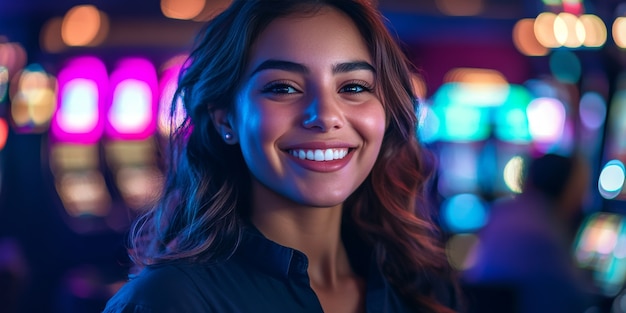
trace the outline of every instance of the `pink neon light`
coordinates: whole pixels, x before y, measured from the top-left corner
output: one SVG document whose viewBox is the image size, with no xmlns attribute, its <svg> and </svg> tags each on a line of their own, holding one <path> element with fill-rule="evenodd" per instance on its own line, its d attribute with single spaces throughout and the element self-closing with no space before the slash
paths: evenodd
<svg viewBox="0 0 626 313">
<path fill-rule="evenodd" d="M 172 103 L 174 93 L 177 87 L 178 76 L 180 72 L 185 59 L 184 57 L 178 57 L 173 59 L 169 66 L 164 69 L 161 75 L 161 78 L 159 86 L 160 93 L 159 102 L 158 116 L 159 130 L 163 136 L 167 136 L 171 130 L 170 118 L 170 114 Z M 174 124 L 173 126 L 175 127 L 181 124 L 184 116 L 184 111 L 180 99 L 176 104 L 176 112 Z"/>
<path fill-rule="evenodd" d="M 103 62 L 95 57 L 85 56 L 70 60 L 58 75 L 58 105 L 51 121 L 50 128 L 52 139 L 59 142 L 80 143 L 88 144 L 97 142 L 101 138 L 104 127 L 103 116 L 106 100 L 106 93 L 108 82 L 107 70 Z"/>
<path fill-rule="evenodd" d="M 1 118 L 0 119 L 0 151 L 5 147 L 8 136 L 8 125 L 5 119 Z"/>
<path fill-rule="evenodd" d="M 147 138 L 155 132 L 156 126 L 156 115 L 158 103 L 157 93 L 158 87 L 156 69 L 150 61 L 142 58 L 127 58 L 120 61 L 111 75 L 110 84 L 110 95 L 111 101 L 107 111 L 107 118 L 105 130 L 107 136 L 114 139 L 129 140 L 139 140 Z"/>
<path fill-rule="evenodd" d="M 563 11 L 569 13 L 576 15 L 580 15 L 584 13 L 584 7 L 582 3 L 580 2 L 571 2 L 563 1 Z"/>
</svg>

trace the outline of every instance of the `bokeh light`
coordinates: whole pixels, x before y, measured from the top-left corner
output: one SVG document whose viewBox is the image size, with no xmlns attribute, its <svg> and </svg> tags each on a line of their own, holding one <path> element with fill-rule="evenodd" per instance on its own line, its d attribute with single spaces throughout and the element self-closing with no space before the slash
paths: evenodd
<svg viewBox="0 0 626 313">
<path fill-rule="evenodd" d="M 559 50 L 553 52 L 550 56 L 549 64 L 552 73 L 555 78 L 559 81 L 565 83 L 576 84 L 580 79 L 582 71 L 582 66 L 578 57 L 572 51 L 566 50 Z"/>
<path fill-rule="evenodd" d="M 617 197 L 623 190 L 624 185 L 626 178 L 626 170 L 624 164 L 619 160 L 612 160 L 607 162 L 601 171 L 598 181 L 598 188 L 601 195 L 606 199 L 612 199 Z"/>
<path fill-rule="evenodd" d="M 585 92 L 581 98 L 579 108 L 579 113 L 581 124 L 586 128 L 590 130 L 596 130 L 600 128 L 604 125 L 606 117 L 607 109 L 606 102 L 600 94 L 596 92 Z"/>
<path fill-rule="evenodd" d="M 442 205 L 442 215 L 445 224 L 450 231 L 456 233 L 471 232 L 483 227 L 487 222 L 488 216 L 486 204 L 475 194 L 466 193 L 464 194 L 458 194 L 446 199 Z"/>
<path fill-rule="evenodd" d="M 477 235 L 473 234 L 456 234 L 449 239 L 446 243 L 446 254 L 450 265 L 454 268 L 461 271 L 468 269 L 474 266 L 476 261 L 476 256 L 475 251 L 477 251 L 477 246 L 480 245 L 480 241 Z"/>
<path fill-rule="evenodd" d="M 576 237 L 575 244 L 575 256 L 577 264 L 583 268 L 592 270 L 593 274 L 592 278 L 597 288 L 598 292 L 605 296 L 612 297 L 616 296 L 622 288 L 626 278 L 626 260 L 624 257 L 626 246 L 626 228 L 624 217 L 619 214 L 604 212 L 599 212 L 590 215 L 584 220 Z"/>
<path fill-rule="evenodd" d="M 163 175 L 157 165 L 157 147 L 154 138 L 148 138 L 144 140 L 123 140 L 107 141 L 105 144 L 105 153 L 108 166 L 113 173 L 114 182 L 121 195 L 124 202 L 127 207 L 133 210 L 143 210 L 149 208 L 156 200 L 158 195 L 162 188 L 163 180 Z"/>
<path fill-rule="evenodd" d="M 189 20 L 193 19 L 201 14 L 206 4 L 206 0 L 161 0 L 161 10 L 164 16 L 174 19 Z"/>
<path fill-rule="evenodd" d="M 108 85 L 108 74 L 104 63 L 96 57 L 85 56 L 71 59 L 60 72 L 58 76 L 58 94 L 57 109 L 53 117 L 50 127 L 52 138 L 57 141 L 80 143 L 96 143 L 103 135 Z"/>
<path fill-rule="evenodd" d="M 2 65 L 0 65 L 0 103 L 2 103 L 6 97 L 7 95 L 8 88 L 9 82 L 9 72 L 7 67 Z"/>
<path fill-rule="evenodd" d="M 612 26 L 612 36 L 615 43 L 619 48 L 626 48 L 626 17 L 622 17 L 620 16 L 615 19 Z"/>
<path fill-rule="evenodd" d="M 529 18 L 525 18 L 517 21 L 513 29 L 513 41 L 517 49 L 523 54 L 527 56 L 544 56 L 548 54 L 549 50 L 540 43 L 535 35 L 534 30 L 535 19 Z"/>
<path fill-rule="evenodd" d="M 167 137 L 171 132 L 174 129 L 181 125 L 185 117 L 185 111 L 182 102 L 180 98 L 176 99 L 175 105 L 173 102 L 173 98 L 178 85 L 178 76 L 187 57 L 183 55 L 174 57 L 167 62 L 166 62 L 161 71 L 161 77 L 159 83 L 159 89 L 158 126 L 158 130 L 161 135 Z M 175 106 L 172 113 L 172 106 Z"/>
<path fill-rule="evenodd" d="M 437 188 L 439 192 L 445 197 L 449 197 L 462 193 L 471 193 L 478 192 L 478 156 L 475 147 L 470 143 L 449 143 L 441 146 L 439 150 L 439 176 Z"/>
<path fill-rule="evenodd" d="M 111 73 L 109 83 L 111 90 L 109 95 L 110 105 L 107 109 L 105 132 L 108 138 L 130 140 L 144 140 L 156 131 L 156 114 L 158 102 L 158 87 L 156 70 L 150 61 L 144 58 L 127 58 L 119 61 L 114 71 Z"/>
<path fill-rule="evenodd" d="M 10 42 L 0 42 L 0 67 L 4 67 L 8 70 L 9 80 L 26 65 L 27 61 L 27 55 L 26 51 L 22 45 L 18 43 Z"/>
<path fill-rule="evenodd" d="M 63 17 L 55 17 L 50 19 L 43 25 L 41 30 L 39 39 L 41 48 L 45 51 L 51 53 L 57 53 L 62 51 L 68 47 L 64 42 L 62 36 L 62 31 Z"/>
<path fill-rule="evenodd" d="M 109 30 L 109 25 L 108 18 L 104 12 L 102 12 L 92 5 L 79 5 L 72 8 L 66 13 L 62 22 L 61 36 L 65 44 L 69 46 L 98 46 L 106 37 Z"/>
<path fill-rule="evenodd" d="M 439 119 L 435 113 L 429 105 L 421 105 L 419 108 L 419 115 L 418 134 L 421 142 L 427 143 L 431 143 L 439 139 L 438 135 L 440 124 Z"/>
<path fill-rule="evenodd" d="M 31 64 L 22 71 L 16 76 L 17 84 L 14 92 L 11 96 L 11 120 L 18 131 L 23 133 L 28 132 L 42 132 L 47 130 L 49 123 L 56 108 L 56 79 L 50 75 L 38 64 Z"/>
<path fill-rule="evenodd" d="M 596 15 L 590 14 L 585 14 L 581 16 L 580 15 L 579 20 L 583 25 L 585 32 L 585 36 L 582 44 L 587 47 L 595 48 L 600 47 L 604 45 L 607 39 L 607 30 L 606 26 L 600 17 Z"/>
<path fill-rule="evenodd" d="M 7 141 L 9 128 L 8 129 L 8 124 L 6 120 L 0 117 L 0 152 L 5 146 Z"/>
<path fill-rule="evenodd" d="M 578 17 L 570 13 L 562 12 L 555 17 L 553 28 L 556 40 L 560 46 L 564 46 L 570 48 L 575 48 L 580 47 L 585 39 L 586 34 L 584 26 L 579 20 Z"/>
<path fill-rule="evenodd" d="M 549 143 L 555 143 L 561 138 L 564 131 L 566 115 L 565 107 L 560 100 L 553 98 L 541 97 L 531 101 L 527 108 L 527 113 L 529 125 L 529 130 L 531 135 L 535 141 Z"/>
<path fill-rule="evenodd" d="M 547 48 L 556 48 L 560 46 L 560 45 L 555 35 L 554 29 L 554 25 L 557 15 L 553 13 L 549 12 L 543 12 L 538 15 L 535 19 L 534 26 L 534 33 L 537 40 L 541 45 Z"/>
<path fill-rule="evenodd" d="M 523 176 L 524 172 L 525 164 L 524 158 L 520 156 L 514 156 L 505 165 L 503 173 L 503 177 L 505 184 L 509 190 L 515 193 L 521 193 L 523 188 Z"/>
<path fill-rule="evenodd" d="M 93 223 L 86 222 L 83 218 L 100 217 L 107 216 L 111 210 L 111 199 L 103 174 L 100 170 L 99 148 L 97 144 L 69 143 L 58 142 L 50 146 L 49 157 L 51 171 L 54 177 L 55 188 L 62 202 L 67 216 L 74 219 L 69 225 L 75 231 L 81 233 L 93 231 Z"/>
</svg>

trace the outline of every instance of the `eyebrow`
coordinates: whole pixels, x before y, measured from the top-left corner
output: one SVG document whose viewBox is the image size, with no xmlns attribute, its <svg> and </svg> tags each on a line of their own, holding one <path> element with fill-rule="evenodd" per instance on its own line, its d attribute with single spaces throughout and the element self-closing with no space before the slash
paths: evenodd
<svg viewBox="0 0 626 313">
<path fill-rule="evenodd" d="M 355 61 L 353 62 L 348 62 L 336 64 L 334 65 L 332 70 L 333 74 L 344 73 L 352 71 L 361 70 L 367 70 L 372 72 L 373 73 L 377 73 L 372 65 L 365 61 Z"/>
<path fill-rule="evenodd" d="M 253 70 L 250 76 L 252 76 L 261 71 L 270 69 L 281 70 L 298 73 L 305 74 L 309 74 L 309 69 L 302 64 L 294 62 L 282 60 L 270 59 L 263 62 Z M 344 73 L 352 71 L 363 70 L 367 70 L 376 73 L 375 69 L 372 65 L 365 61 L 355 61 L 351 62 L 346 62 L 335 64 L 333 65 L 332 70 L 333 74 Z"/>
</svg>

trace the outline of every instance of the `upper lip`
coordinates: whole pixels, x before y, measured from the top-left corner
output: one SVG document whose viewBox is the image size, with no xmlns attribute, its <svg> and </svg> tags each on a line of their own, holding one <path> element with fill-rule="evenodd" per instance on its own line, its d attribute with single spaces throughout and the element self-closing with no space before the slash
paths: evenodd
<svg viewBox="0 0 626 313">
<path fill-rule="evenodd" d="M 319 149 L 322 150 L 328 149 L 347 148 L 349 149 L 358 147 L 356 145 L 345 142 L 337 141 L 314 141 L 310 142 L 305 142 L 293 144 L 289 144 L 280 148 L 283 150 L 294 150 L 296 149 L 313 150 Z"/>
</svg>

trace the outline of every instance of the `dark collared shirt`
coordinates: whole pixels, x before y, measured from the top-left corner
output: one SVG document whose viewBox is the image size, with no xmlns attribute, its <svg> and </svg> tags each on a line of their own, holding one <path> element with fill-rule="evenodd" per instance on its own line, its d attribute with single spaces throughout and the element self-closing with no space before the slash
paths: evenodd
<svg viewBox="0 0 626 313">
<path fill-rule="evenodd" d="M 282 246 L 265 238 L 261 233 L 254 229 L 246 231 L 243 240 L 234 255 L 226 261 L 211 263 L 171 263 L 147 267 L 137 276 L 124 285 L 108 303 L 104 313 L 211 313 L 288 312 L 319 313 L 323 311 L 319 301 L 310 284 L 307 272 L 308 260 L 304 254 L 296 250 Z M 367 275 L 366 311 L 370 313 L 395 312 L 413 312 L 386 281 L 376 266 L 371 266 Z M 452 300 L 449 294 L 442 294 L 439 298 L 445 300 Z M 447 293 L 449 290 L 439 290 Z"/>
</svg>

